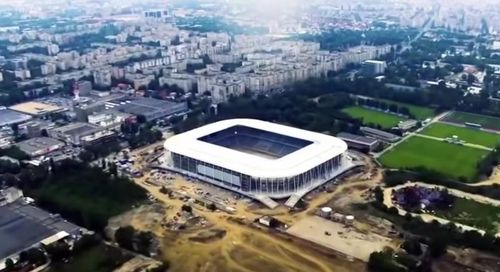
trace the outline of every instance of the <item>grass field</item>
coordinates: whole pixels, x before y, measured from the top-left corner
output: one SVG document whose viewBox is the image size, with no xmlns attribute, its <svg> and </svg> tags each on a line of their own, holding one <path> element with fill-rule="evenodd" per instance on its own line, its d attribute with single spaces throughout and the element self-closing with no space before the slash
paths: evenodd
<svg viewBox="0 0 500 272">
<path fill-rule="evenodd" d="M 476 165 L 488 152 L 483 150 L 451 144 L 430 139 L 415 136 L 410 138 L 393 149 L 387 152 L 380 158 L 380 162 L 386 167 L 391 168 L 413 168 L 421 166 L 433 170 L 437 171 L 449 177 L 458 178 L 462 177 L 466 178 L 469 183 L 473 181 L 477 173 Z"/>
<path fill-rule="evenodd" d="M 458 138 L 465 141 L 469 143 L 481 145 L 488 147 L 494 148 L 500 141 L 500 134 L 496 134 L 483 131 L 476 129 L 463 127 L 459 127 L 451 125 L 440 123 L 434 123 L 429 126 L 420 133 L 422 134 L 442 138 L 452 137 L 454 135 L 458 136 Z"/>
<path fill-rule="evenodd" d="M 112 271 L 131 258 L 121 253 L 116 249 L 108 247 L 102 245 L 90 249 L 83 252 L 74 257 L 71 261 L 67 263 L 63 263 L 52 265 L 48 272 L 65 272 L 69 271 L 74 272 L 107 272 Z"/>
<path fill-rule="evenodd" d="M 471 200 L 463 198 L 456 198 L 455 204 L 451 210 L 436 210 L 436 215 L 452 221 L 484 230 L 491 233 L 496 233 L 500 231 L 500 207 L 498 207 L 481 203 Z"/>
<path fill-rule="evenodd" d="M 430 118 L 435 115 L 433 110 L 434 109 L 425 107 L 412 105 L 410 104 L 383 99 L 379 99 L 377 100 L 382 101 L 388 104 L 395 104 L 399 106 L 403 106 L 408 108 L 411 114 L 415 116 L 416 119 L 423 120 Z"/>
<path fill-rule="evenodd" d="M 391 128 L 397 125 L 401 121 L 406 120 L 400 117 L 382 112 L 371 110 L 356 106 L 352 107 L 349 107 L 342 110 L 345 113 L 354 118 L 358 118 L 363 120 L 363 124 L 367 125 L 367 124 L 371 123 L 380 125 L 383 128 Z"/>
<path fill-rule="evenodd" d="M 464 124 L 465 122 L 476 123 L 481 125 L 485 128 L 500 131 L 500 118 L 489 116 L 469 113 L 461 112 L 453 112 L 447 116 L 443 121 L 451 122 L 455 123 Z"/>
</svg>

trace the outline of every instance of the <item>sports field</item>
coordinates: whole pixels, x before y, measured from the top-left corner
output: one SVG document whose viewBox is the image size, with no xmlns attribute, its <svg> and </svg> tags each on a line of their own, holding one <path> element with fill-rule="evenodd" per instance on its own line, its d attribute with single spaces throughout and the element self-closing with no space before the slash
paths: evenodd
<svg viewBox="0 0 500 272">
<path fill-rule="evenodd" d="M 423 130 L 420 134 L 428 135 L 435 137 L 444 138 L 451 137 L 455 135 L 461 140 L 463 140 L 469 143 L 480 145 L 488 147 L 493 148 L 500 143 L 500 134 L 491 133 L 472 128 L 462 127 L 440 123 L 434 123 L 429 126 Z"/>
<path fill-rule="evenodd" d="M 476 164 L 489 152 L 484 150 L 461 146 L 435 140 L 415 136 L 410 138 L 393 149 L 388 151 L 380 158 L 380 162 L 387 168 L 406 168 L 425 167 L 429 169 L 437 171 L 449 177 L 458 178 L 462 177 L 472 183 L 477 173 Z"/>
<path fill-rule="evenodd" d="M 400 121 L 404 121 L 406 119 L 393 115 L 378 111 L 363 108 L 356 106 L 352 106 L 354 107 L 349 107 L 342 110 L 345 113 L 354 118 L 362 119 L 364 124 L 366 125 L 370 123 L 379 125 L 383 128 L 391 128 L 397 125 Z"/>
<path fill-rule="evenodd" d="M 500 131 L 500 118 L 489 116 L 469 113 L 461 112 L 453 112 L 444 118 L 443 121 L 461 124 L 463 124 L 466 122 L 475 123 L 480 124 L 484 128 Z"/>
<path fill-rule="evenodd" d="M 455 222 L 474 227 L 484 230 L 493 234 L 500 232 L 500 211 L 500 207 L 485 204 L 468 199 L 462 198 L 456 198 L 455 203 L 452 209 L 444 211 L 442 210 L 436 210 L 436 216 L 444 218 Z"/>
<path fill-rule="evenodd" d="M 409 109 L 410 113 L 415 116 L 416 119 L 420 120 L 424 120 L 433 116 L 434 116 L 434 110 L 431 108 L 423 107 L 400 102 L 396 102 L 391 100 L 383 99 L 378 99 L 388 104 L 395 104 L 399 106 L 403 106 Z"/>
</svg>

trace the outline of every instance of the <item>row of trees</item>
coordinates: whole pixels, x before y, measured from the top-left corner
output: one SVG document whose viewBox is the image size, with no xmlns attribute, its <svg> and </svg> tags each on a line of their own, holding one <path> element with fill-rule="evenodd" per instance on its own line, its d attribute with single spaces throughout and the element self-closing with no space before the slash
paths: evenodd
<svg viewBox="0 0 500 272">
<path fill-rule="evenodd" d="M 253 118 L 268 121 L 282 123 L 309 130 L 334 134 L 342 131 L 346 131 L 354 133 L 358 131 L 361 124 L 360 120 L 354 119 L 340 111 L 340 109 L 354 103 L 351 97 L 345 93 L 327 94 L 326 92 L 318 91 L 305 92 L 291 91 L 268 96 L 260 95 L 255 97 L 250 94 L 246 94 L 239 97 L 233 97 L 226 103 L 219 104 L 217 117 L 211 114 L 207 104 L 203 104 L 191 112 L 185 120 L 179 120 L 174 126 L 174 131 L 177 132 L 188 130 L 203 124 L 229 118 Z"/>
<path fill-rule="evenodd" d="M 401 114 L 409 117 L 410 118 L 414 118 L 410 111 L 407 107 L 396 104 L 391 103 L 387 103 L 383 101 L 371 99 L 358 98 L 357 101 L 358 105 L 363 106 L 365 106 L 379 109 L 385 111 L 389 111 L 396 114 Z"/>
<path fill-rule="evenodd" d="M 500 199 L 500 185 L 496 184 L 491 185 L 473 186 L 467 184 L 462 181 L 455 181 L 433 170 L 430 170 L 423 167 L 421 167 L 411 170 L 385 171 L 383 181 L 387 186 L 392 187 L 403 184 L 410 180 L 433 184 L 455 189 L 469 193 L 483 195 L 495 199 Z"/>
</svg>

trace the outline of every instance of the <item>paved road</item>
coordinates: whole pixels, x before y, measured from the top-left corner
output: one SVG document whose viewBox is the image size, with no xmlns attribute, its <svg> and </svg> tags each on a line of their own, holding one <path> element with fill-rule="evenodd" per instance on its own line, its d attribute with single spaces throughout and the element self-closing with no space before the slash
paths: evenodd
<svg viewBox="0 0 500 272">
<path fill-rule="evenodd" d="M 399 53 L 403 52 L 412 48 L 412 43 L 413 43 L 422 37 L 430 28 L 436 17 L 437 13 L 434 9 L 432 17 L 430 17 L 426 24 L 422 27 L 421 31 L 411 40 L 408 43 L 408 44 L 402 46 L 401 50 L 397 53 Z"/>
</svg>

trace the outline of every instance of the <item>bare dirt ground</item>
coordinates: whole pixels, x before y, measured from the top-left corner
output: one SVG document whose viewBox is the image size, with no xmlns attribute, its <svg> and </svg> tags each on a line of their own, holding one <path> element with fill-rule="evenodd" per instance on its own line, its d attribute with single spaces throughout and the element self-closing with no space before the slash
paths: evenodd
<svg viewBox="0 0 500 272">
<path fill-rule="evenodd" d="M 128 261 L 118 268 L 113 271 L 116 272 L 124 272 L 143 271 L 147 271 L 148 269 L 152 269 L 160 266 L 162 263 L 153 259 L 144 257 L 139 255 L 135 257 Z"/>
<path fill-rule="evenodd" d="M 389 238 L 373 233 L 363 233 L 352 227 L 345 227 L 343 224 L 327 220 L 317 216 L 313 216 L 301 220 L 288 229 L 287 232 L 302 238 L 310 240 L 322 245 L 344 253 L 364 261 L 368 261 L 370 254 L 375 251 L 380 251 L 387 247 L 394 247 L 394 245 Z"/>
<path fill-rule="evenodd" d="M 153 231 L 161 240 L 164 258 L 171 261 L 171 271 L 326 271 L 359 271 L 364 269 L 365 265 L 361 262 L 319 253 L 313 245 L 305 247 L 296 245 L 291 237 L 287 240 L 250 227 L 245 224 L 238 224 L 228 219 L 233 218 L 244 219 L 245 223 L 260 217 L 246 207 L 245 201 L 237 201 L 235 207 L 237 211 L 235 215 L 230 215 L 220 212 L 212 212 L 198 205 L 193 205 L 194 212 L 206 218 L 212 227 L 204 229 L 188 231 L 170 231 L 161 227 L 159 222 L 170 219 L 187 202 L 174 198 L 170 198 L 166 195 L 159 192 L 160 187 L 142 182 L 145 177 L 135 181 L 148 190 L 157 200 L 168 204 L 168 208 L 163 216 L 157 215 L 158 219 L 152 220 L 146 220 L 138 215 L 133 216 L 131 221 L 133 226 L 138 229 Z M 187 182 L 178 176 L 171 186 L 188 193 L 195 191 L 195 187 L 203 187 L 203 184 L 195 184 Z M 259 214 L 277 214 L 283 216 L 288 216 L 285 209 L 272 210 L 256 209 Z M 218 232 L 214 230 L 223 230 L 225 235 L 215 235 L 215 237 L 209 237 L 209 241 L 195 241 L 200 237 L 206 237 L 207 233 Z M 158 224 L 152 226 L 152 222 Z"/>
<path fill-rule="evenodd" d="M 131 223 L 137 229 L 153 231 L 161 240 L 163 256 L 166 260 L 171 260 L 171 271 L 323 271 L 364 271 L 366 266 L 363 262 L 323 246 L 289 235 L 274 232 L 269 230 L 252 227 L 251 222 L 263 215 L 271 215 L 288 224 L 292 225 L 314 217 L 315 210 L 339 195 L 348 193 L 349 199 L 343 199 L 344 203 L 362 203 L 366 201 L 366 192 L 380 182 L 382 174 L 367 158 L 367 170 L 353 175 L 338 185 L 329 185 L 306 196 L 307 208 L 299 212 L 290 212 L 285 206 L 270 210 L 247 199 L 238 199 L 230 192 L 203 183 L 191 181 L 177 175 L 164 186 L 187 197 L 184 198 L 174 197 L 161 193 L 157 182 L 151 182 L 154 178 L 147 171 L 142 178 L 135 179 L 136 183 L 144 188 L 159 202 L 167 206 L 163 215 L 159 214 L 144 216 L 140 213 L 123 220 Z M 161 226 L 162 221 L 171 220 L 183 205 L 187 204 L 189 196 L 194 196 L 201 192 L 215 196 L 235 210 L 234 215 L 221 212 L 212 212 L 198 204 L 191 204 L 194 213 L 206 219 L 209 223 L 206 228 L 177 231 L 172 231 Z M 354 254 L 361 246 L 361 241 L 351 244 L 347 242 L 340 249 L 349 255 Z M 139 167 L 145 169 L 139 152 L 148 152 L 147 148 L 132 153 Z M 361 233 L 351 232 L 347 235 L 364 239 L 363 232 L 369 227 L 360 225 Z M 366 259 L 367 252 L 374 248 L 366 248 L 361 259 Z"/>
<path fill-rule="evenodd" d="M 492 272 L 496 272 L 500 266 L 500 258 L 495 256 L 491 255 L 472 249 L 450 248 L 448 256 L 449 255 L 453 256 L 454 262 L 466 267 L 473 269 L 477 271 Z"/>
<path fill-rule="evenodd" d="M 475 186 L 483 186 L 496 184 L 500 184 L 500 166 L 499 166 L 495 168 L 492 174 L 489 179 L 485 181 L 472 184 L 470 185 Z"/>
</svg>

